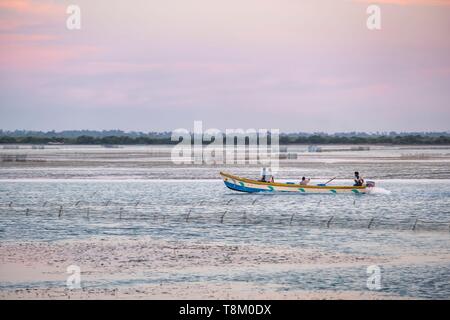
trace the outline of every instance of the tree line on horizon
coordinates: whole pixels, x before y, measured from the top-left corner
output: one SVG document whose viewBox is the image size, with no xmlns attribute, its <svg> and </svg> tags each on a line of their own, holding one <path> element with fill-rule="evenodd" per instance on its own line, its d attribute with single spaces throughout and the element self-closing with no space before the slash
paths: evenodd
<svg viewBox="0 0 450 320">
<path fill-rule="evenodd" d="M 417 134 L 403 135 L 387 135 L 347 136 L 341 136 L 321 134 L 309 135 L 281 134 L 279 140 L 279 144 L 355 144 L 383 144 L 406 145 L 450 145 L 450 135 L 421 135 Z M 172 141 L 170 135 L 150 136 L 130 136 L 126 135 L 98 136 L 82 135 L 74 137 L 47 136 L 20 136 L 0 135 L 0 144 L 64 144 L 87 145 L 164 145 L 169 145 L 178 144 L 180 141 Z M 204 142 L 205 145 L 210 142 Z"/>
<path fill-rule="evenodd" d="M 60 138 L 75 138 L 83 136 L 96 137 L 110 137 L 114 136 L 123 137 L 143 137 L 166 138 L 170 138 L 172 131 L 151 131 L 147 132 L 137 131 L 125 131 L 117 129 L 109 130 L 69 130 L 57 131 L 53 130 L 49 131 L 21 130 L 4 130 L 0 129 L 0 137 L 4 136 L 9 137 L 37 137 Z M 450 136 L 450 131 L 439 131 L 417 132 L 398 132 L 394 131 L 384 132 L 365 132 L 352 131 L 348 132 L 338 132 L 334 133 L 318 132 L 311 133 L 309 132 L 299 132 L 281 133 L 281 136 L 292 137 L 328 136 L 339 137 L 378 137 L 387 136 L 391 137 L 396 136 L 422 136 L 431 137 Z"/>
</svg>

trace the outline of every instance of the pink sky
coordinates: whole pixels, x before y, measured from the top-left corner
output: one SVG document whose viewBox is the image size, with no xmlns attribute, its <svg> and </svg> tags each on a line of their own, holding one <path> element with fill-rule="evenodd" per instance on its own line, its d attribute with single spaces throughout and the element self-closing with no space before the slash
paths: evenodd
<svg viewBox="0 0 450 320">
<path fill-rule="evenodd" d="M 48 130 L 79 129 L 170 130 L 181 127 L 191 129 L 194 120 L 204 120 L 204 128 L 278 128 L 283 131 L 427 131 L 450 130 L 450 18 L 450 0 L 379 0 L 382 16 L 382 31 L 369 31 L 366 27 L 366 8 L 372 2 L 360 0 L 316 0 L 302 1 L 234 0 L 224 1 L 204 0 L 64 1 L 0 0 L 0 129 L 25 129 Z M 73 31 L 66 29 L 66 9 L 69 4 L 79 4 L 82 15 L 82 29 Z"/>
</svg>

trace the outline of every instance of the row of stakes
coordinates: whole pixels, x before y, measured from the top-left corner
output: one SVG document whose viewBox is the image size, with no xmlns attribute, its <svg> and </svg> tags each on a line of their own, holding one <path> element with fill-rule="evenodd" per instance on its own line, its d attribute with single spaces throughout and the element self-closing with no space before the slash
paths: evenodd
<svg viewBox="0 0 450 320">
<path fill-rule="evenodd" d="M 73 204 L 75 205 L 73 206 L 77 207 L 83 202 L 82 200 L 79 200 Z M 109 200 L 104 203 L 105 208 L 106 207 L 109 206 L 112 202 L 113 201 Z M 137 207 L 141 202 L 140 200 L 139 200 L 135 202 L 133 206 Z M 225 205 L 229 205 L 234 199 L 229 199 L 225 204 Z M 259 199 L 257 198 L 252 201 L 251 205 L 255 205 L 255 204 Z M 13 207 L 13 203 L 12 201 L 8 203 L 8 207 L 12 208 Z M 46 207 L 49 203 L 48 201 L 45 201 L 42 206 L 42 207 Z M 203 205 L 203 204 L 207 201 L 203 200 L 199 202 L 199 206 Z M 352 205 L 356 205 L 356 200 L 354 200 Z M 321 200 L 319 200 L 318 203 L 319 206 L 321 204 Z M 59 206 L 62 207 L 62 205 Z"/>
<path fill-rule="evenodd" d="M 420 221 L 424 223 L 437 223 L 435 222 L 427 221 L 423 221 L 417 218 L 416 218 L 413 223 L 411 229 L 413 231 L 415 231 L 418 223 Z M 330 228 L 331 224 L 335 217 L 331 216 L 330 218 L 326 220 L 326 228 Z M 366 229 L 370 229 L 373 225 L 375 221 L 375 217 L 372 217 L 369 221 Z M 187 214 L 185 220 L 185 222 L 189 222 L 190 217 L 192 210 L 193 209 L 190 209 Z M 295 213 L 293 213 L 290 218 L 289 220 L 289 224 L 291 227 L 295 216 Z M 225 211 L 220 217 L 220 223 L 223 223 L 225 215 L 229 212 Z M 243 223 L 246 224 L 247 220 L 246 211 L 244 211 L 243 214 Z M 449 225 L 449 232 L 450 230 L 450 223 Z M 436 222 L 439 223 L 444 223 L 442 222 Z"/>
<path fill-rule="evenodd" d="M 58 212 L 58 218 L 61 218 L 64 212 L 64 207 L 60 204 Z M 329 228 L 335 216 L 331 216 L 326 222 L 327 229 Z M 190 216 L 192 211 L 192 207 L 186 215 L 185 221 L 189 223 Z M 412 225 L 411 230 L 416 230 L 417 224 L 419 221 L 419 219 L 415 219 L 414 223 Z M 229 212 L 227 209 L 220 217 L 220 223 L 223 223 L 225 215 Z M 370 229 L 375 219 L 374 217 L 370 219 L 368 224 L 367 229 Z M 119 213 L 119 219 L 122 219 L 122 215 L 124 208 L 120 206 Z M 243 216 L 243 222 L 246 223 L 247 221 L 246 211 L 244 211 Z M 294 219 L 295 213 L 293 213 L 290 218 L 289 225 L 291 225 Z M 78 200 L 73 206 L 77 207 L 84 201 Z M 107 200 L 104 205 L 105 207 L 109 206 L 112 202 L 111 200 Z M 134 207 L 136 207 L 141 203 L 140 199 L 134 203 Z M 27 217 L 31 210 L 27 207 L 25 213 Z M 252 201 L 252 206 L 258 201 L 258 197 Z M 226 203 L 228 206 L 234 199 L 230 199 Z M 45 201 L 43 204 L 43 207 L 46 207 L 49 202 Z M 11 201 L 8 205 L 8 207 L 13 207 L 13 202 Z M 89 208 L 87 208 L 87 218 L 89 218 L 89 214 L 90 212 Z M 199 204 L 201 206 L 206 200 L 202 200 Z M 356 205 L 356 198 L 353 202 L 354 205 Z M 321 201 L 320 199 L 317 205 L 320 205 Z M 164 221 L 166 216 L 163 216 Z M 426 223 L 428 221 L 421 221 Z M 450 225 L 449 230 L 450 232 Z"/>
<path fill-rule="evenodd" d="M 60 204 L 58 213 L 58 217 L 61 217 L 63 213 L 63 206 L 61 205 Z M 82 200 L 78 200 L 74 205 L 75 207 L 80 206 L 78 205 L 82 203 Z M 106 207 L 110 205 L 112 200 L 108 200 L 105 204 L 104 206 Z M 190 209 L 185 220 L 188 221 L 191 210 L 192 209 Z M 233 200 L 234 199 L 229 199 L 226 203 L 226 205 L 229 205 Z M 136 207 L 140 204 L 140 200 L 138 200 L 134 205 L 134 207 Z M 251 204 L 253 205 L 257 202 L 258 198 L 257 198 L 253 200 Z M 28 217 L 30 210 L 31 209 L 27 208 L 26 210 L 26 214 Z M 8 207 L 12 208 L 13 204 L 12 200 L 8 205 Z M 46 207 L 49 201 L 45 201 L 42 207 Z M 203 201 L 200 201 L 199 206 L 204 205 L 202 204 L 206 201 L 205 200 L 201 200 Z M 123 206 L 120 209 L 120 217 L 123 210 Z M 226 213 L 226 212 L 222 215 L 221 222 L 223 222 L 223 218 Z M 87 210 L 87 214 L 89 215 L 89 207 Z M 353 204 L 355 205 L 356 204 L 356 200 L 354 200 Z M 321 201 L 322 200 L 319 200 L 318 205 L 320 205 Z M 291 217 L 291 221 L 292 223 L 292 219 Z"/>
<path fill-rule="evenodd" d="M 77 207 L 84 201 L 80 200 L 74 203 L 75 208 L 76 207 Z M 109 206 L 112 202 L 111 200 L 107 200 L 104 205 L 105 207 Z M 133 204 L 133 206 L 137 207 L 141 202 L 140 199 Z M 7 206 L 10 208 L 12 208 L 14 202 L 10 201 Z M 42 207 L 46 207 L 49 203 L 48 201 L 45 201 L 42 206 Z M 229 199 L 226 203 L 226 205 L 230 204 L 233 200 L 234 199 Z M 200 206 L 204 204 L 205 202 L 205 200 L 201 200 L 199 204 Z M 252 205 L 254 205 L 258 199 L 255 199 L 252 203 Z M 62 205 L 59 206 L 62 207 Z"/>
<path fill-rule="evenodd" d="M 426 223 L 430 221 L 422 221 L 417 218 L 413 222 L 411 229 L 412 231 L 416 230 L 417 225 L 419 221 Z M 185 218 L 185 222 L 189 222 L 193 210 L 191 207 L 187 213 Z M 330 228 L 332 222 L 335 216 L 331 216 L 326 222 L 326 228 Z M 229 211 L 227 210 L 222 213 L 219 220 L 221 224 L 223 224 L 225 216 Z M 64 209 L 61 204 L 58 211 L 58 218 L 61 218 L 63 215 Z M 373 224 L 375 220 L 375 217 L 373 217 L 368 221 L 367 229 L 370 229 Z M 243 216 L 242 220 L 245 225 L 247 222 L 247 216 L 246 211 L 243 211 Z M 121 207 L 119 209 L 119 219 L 122 219 L 122 215 L 125 208 Z M 289 219 L 289 224 L 291 227 L 295 216 L 294 212 Z M 26 216 L 29 216 L 31 210 L 27 207 L 25 211 Z M 86 217 L 89 218 L 90 209 L 87 207 L 87 213 Z M 165 215 L 163 215 L 163 222 L 165 222 Z M 449 226 L 449 232 L 450 230 L 450 224 Z"/>
</svg>

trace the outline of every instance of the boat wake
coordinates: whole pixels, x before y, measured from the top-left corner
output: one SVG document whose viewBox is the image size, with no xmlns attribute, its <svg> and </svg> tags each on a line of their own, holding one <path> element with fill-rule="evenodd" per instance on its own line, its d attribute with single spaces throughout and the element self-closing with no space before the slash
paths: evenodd
<svg viewBox="0 0 450 320">
<path fill-rule="evenodd" d="M 375 187 L 368 189 L 368 193 L 371 194 L 380 194 L 387 195 L 391 194 L 391 191 L 383 188 L 378 187 Z"/>
</svg>

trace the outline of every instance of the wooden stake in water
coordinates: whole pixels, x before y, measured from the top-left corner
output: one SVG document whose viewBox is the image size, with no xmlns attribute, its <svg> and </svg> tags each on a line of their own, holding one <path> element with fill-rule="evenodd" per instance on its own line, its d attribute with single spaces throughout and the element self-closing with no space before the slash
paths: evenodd
<svg viewBox="0 0 450 320">
<path fill-rule="evenodd" d="M 413 232 L 415 230 L 418 220 L 419 219 L 416 219 L 414 224 L 412 228 Z"/>
<path fill-rule="evenodd" d="M 335 216 L 330 216 L 332 217 L 328 220 L 327 224 L 327 228 L 331 227 L 330 226 L 330 222 L 331 223 L 334 217 Z"/>
<path fill-rule="evenodd" d="M 188 222 L 190 214 L 192 209 L 189 209 L 188 213 L 186 217 L 186 222 Z"/>
<path fill-rule="evenodd" d="M 371 226 L 373 221 L 374 221 L 374 217 L 373 219 L 372 217 L 368 225 L 368 229 L 370 229 Z"/>
<path fill-rule="evenodd" d="M 227 211 L 228 210 L 226 210 L 221 217 L 220 222 L 221 223 L 223 223 L 224 219 L 225 214 L 226 216 Z"/>
</svg>

